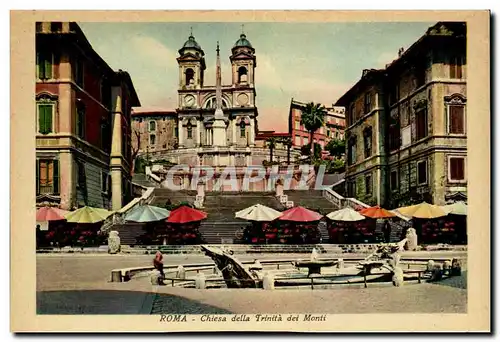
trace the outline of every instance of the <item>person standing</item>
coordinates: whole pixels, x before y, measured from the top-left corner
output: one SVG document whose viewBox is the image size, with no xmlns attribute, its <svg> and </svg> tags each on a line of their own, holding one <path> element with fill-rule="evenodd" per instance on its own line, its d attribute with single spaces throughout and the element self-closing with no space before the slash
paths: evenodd
<svg viewBox="0 0 500 342">
<path fill-rule="evenodd" d="M 163 271 L 164 266 L 163 261 L 163 256 L 161 252 L 159 251 L 158 250 L 153 261 L 153 266 L 154 264 L 155 269 L 159 271 L 162 278 L 165 278 L 164 269 Z"/>
<path fill-rule="evenodd" d="M 390 241 L 391 230 L 391 226 L 388 220 L 386 220 L 384 224 L 383 229 L 384 239 L 386 243 L 389 243 Z"/>
</svg>

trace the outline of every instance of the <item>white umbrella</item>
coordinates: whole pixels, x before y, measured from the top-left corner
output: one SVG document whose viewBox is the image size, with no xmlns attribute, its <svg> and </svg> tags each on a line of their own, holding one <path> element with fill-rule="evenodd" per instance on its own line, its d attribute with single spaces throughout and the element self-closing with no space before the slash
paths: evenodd
<svg viewBox="0 0 500 342">
<path fill-rule="evenodd" d="M 280 212 L 266 206 L 259 204 L 257 204 L 239 211 L 235 213 L 235 217 L 246 220 L 253 221 L 269 222 L 274 220 L 278 218 L 281 214 Z"/>
<path fill-rule="evenodd" d="M 448 214 L 461 215 L 467 215 L 467 204 L 464 203 L 466 202 L 461 201 L 451 204 L 440 207 Z"/>
<path fill-rule="evenodd" d="M 338 221 L 342 221 L 351 222 L 364 220 L 366 217 L 360 214 L 360 213 L 349 207 L 346 207 L 346 208 L 335 211 L 328 214 L 327 217 L 332 220 Z"/>
</svg>

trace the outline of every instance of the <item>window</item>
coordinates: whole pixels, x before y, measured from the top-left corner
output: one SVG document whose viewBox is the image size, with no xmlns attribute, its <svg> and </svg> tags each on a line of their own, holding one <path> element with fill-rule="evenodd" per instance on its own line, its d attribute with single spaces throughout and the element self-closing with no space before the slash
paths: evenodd
<svg viewBox="0 0 500 342">
<path fill-rule="evenodd" d="M 331 135 L 331 131 L 329 130 L 327 130 L 327 137 L 330 137 Z"/>
<path fill-rule="evenodd" d="M 300 121 L 295 121 L 295 130 L 301 130 L 301 126 Z"/>
<path fill-rule="evenodd" d="M 465 181 L 465 158 L 461 157 L 449 157 L 448 161 L 449 167 L 449 180 L 452 181 Z"/>
<path fill-rule="evenodd" d="M 372 108 L 372 94 L 370 93 L 366 93 L 364 96 L 364 114 L 366 114 L 370 112 Z"/>
<path fill-rule="evenodd" d="M 295 138 L 295 144 L 296 146 L 300 146 L 301 144 L 300 140 L 300 136 L 296 135 Z"/>
<path fill-rule="evenodd" d="M 194 84 L 194 73 L 193 69 L 189 68 L 187 68 L 185 72 L 185 84 L 188 85 Z"/>
<path fill-rule="evenodd" d="M 449 113 L 449 124 L 448 129 L 450 134 L 465 134 L 465 107 L 461 105 L 451 105 L 448 107 Z"/>
<path fill-rule="evenodd" d="M 106 194 L 108 191 L 108 174 L 106 172 L 102 171 L 101 172 L 101 192 Z"/>
<path fill-rule="evenodd" d="M 156 143 L 156 135 L 154 134 L 150 134 L 149 139 L 149 144 L 154 146 Z"/>
<path fill-rule="evenodd" d="M 85 168 L 84 164 L 80 161 L 76 161 L 77 179 L 77 188 L 84 189 L 86 189 L 86 175 Z"/>
<path fill-rule="evenodd" d="M 52 22 L 51 25 L 51 31 L 54 32 L 61 32 L 62 30 L 62 22 Z"/>
<path fill-rule="evenodd" d="M 464 63 L 464 58 L 461 56 L 452 56 L 450 59 L 450 66 L 449 64 L 450 70 L 450 78 L 455 79 L 459 79 L 463 78 L 463 71 L 462 67 Z"/>
<path fill-rule="evenodd" d="M 348 181 L 347 184 L 347 189 L 348 197 L 356 197 L 356 182 L 354 181 Z"/>
<path fill-rule="evenodd" d="M 54 111 L 55 105 L 49 101 L 40 101 L 37 103 L 38 123 L 38 132 L 42 134 L 47 134 L 53 132 L 53 121 Z"/>
<path fill-rule="evenodd" d="M 356 140 L 354 137 L 349 140 L 348 149 L 348 164 L 350 165 L 355 164 L 357 159 L 356 154 Z"/>
<path fill-rule="evenodd" d="M 389 126 L 389 147 L 391 151 L 398 150 L 401 145 L 401 141 L 400 136 L 401 132 L 400 131 L 399 126 L 395 120 L 391 118 L 391 122 Z"/>
<path fill-rule="evenodd" d="M 244 66 L 240 66 L 238 70 L 238 83 L 246 83 L 247 81 L 247 70 Z"/>
<path fill-rule="evenodd" d="M 365 128 L 364 132 L 363 130 L 364 146 L 364 155 L 366 159 L 372 155 L 372 131 L 371 127 L 369 128 Z"/>
<path fill-rule="evenodd" d="M 106 152 L 109 152 L 111 146 L 109 139 L 110 135 L 109 128 L 109 123 L 104 119 L 101 120 L 101 125 L 100 130 L 101 130 L 100 134 L 101 144 L 101 149 Z"/>
<path fill-rule="evenodd" d="M 390 186 L 391 190 L 397 190 L 398 186 L 398 174 L 397 170 L 392 170 L 390 174 Z"/>
<path fill-rule="evenodd" d="M 77 136 L 83 139 L 85 139 L 85 126 L 86 122 L 85 117 L 85 106 L 81 103 L 77 103 L 76 108 L 76 132 Z"/>
<path fill-rule="evenodd" d="M 395 84 L 391 87 L 389 95 L 389 105 L 395 104 L 399 99 L 399 84 Z"/>
<path fill-rule="evenodd" d="M 242 120 L 240 123 L 240 138 L 245 138 L 246 136 L 246 126 L 245 121 Z"/>
<path fill-rule="evenodd" d="M 37 194 L 51 194 L 55 195 L 59 194 L 59 162 L 57 159 L 51 160 L 43 160 L 41 159 L 36 161 L 36 176 Z"/>
<path fill-rule="evenodd" d="M 304 137 L 303 140 L 303 145 L 308 145 L 309 143 L 309 138 L 308 137 Z"/>
<path fill-rule="evenodd" d="M 367 174 L 366 176 L 365 174 L 365 193 L 368 194 L 372 194 L 372 176 L 371 174 Z"/>
<path fill-rule="evenodd" d="M 149 122 L 149 131 L 152 132 L 156 131 L 156 121 L 152 120 L 150 121 Z"/>
<path fill-rule="evenodd" d="M 416 67 L 415 72 L 415 88 L 418 88 L 424 85 L 425 84 L 426 74 L 426 70 L 425 65 L 420 65 Z"/>
<path fill-rule="evenodd" d="M 42 32 L 42 30 L 43 26 L 41 22 L 36 22 L 36 32 Z"/>
<path fill-rule="evenodd" d="M 187 125 L 187 139 L 192 139 L 192 135 L 193 127 L 190 121 L 189 121 Z"/>
<path fill-rule="evenodd" d="M 204 108 L 211 109 L 215 109 L 216 107 L 216 97 L 212 97 L 206 101 Z M 223 97 L 222 98 L 222 108 L 229 108 L 227 100 Z"/>
<path fill-rule="evenodd" d="M 74 61 L 73 66 L 72 64 L 73 78 L 75 83 L 82 88 L 83 88 L 84 76 L 84 64 L 82 59 L 77 57 Z"/>
<path fill-rule="evenodd" d="M 44 51 L 40 51 L 38 52 L 37 53 L 36 59 L 37 71 L 37 78 L 41 80 L 45 80 L 52 79 L 53 77 L 53 72 L 52 68 L 53 64 L 53 54 L 49 52 Z"/>
<path fill-rule="evenodd" d="M 355 118 L 354 119 L 354 114 L 355 108 L 354 103 L 352 103 L 349 108 L 348 123 L 349 126 L 353 125 Z"/>
<path fill-rule="evenodd" d="M 418 110 L 415 115 L 416 123 L 416 140 L 419 140 L 424 138 L 427 137 L 428 133 L 427 114 L 427 110 L 424 108 Z"/>
<path fill-rule="evenodd" d="M 423 184 L 427 184 L 427 161 L 424 160 L 417 163 L 417 180 L 419 185 Z"/>
</svg>

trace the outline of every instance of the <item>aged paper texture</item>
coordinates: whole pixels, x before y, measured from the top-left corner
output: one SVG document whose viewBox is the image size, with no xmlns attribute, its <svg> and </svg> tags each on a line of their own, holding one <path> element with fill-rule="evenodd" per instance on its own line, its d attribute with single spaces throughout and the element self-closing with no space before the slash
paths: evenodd
<svg viewBox="0 0 500 342">
<path fill-rule="evenodd" d="M 490 331 L 490 91 L 490 13 L 486 11 L 12 11 L 11 16 L 11 242 L 11 330 L 17 332 L 115 332 L 148 331 L 156 332 L 261 331 L 328 332 L 383 331 Z M 89 23 L 113 23 L 170 23 L 226 24 L 248 25 L 259 23 L 286 23 L 290 25 L 344 23 L 429 23 L 428 28 L 439 22 L 466 22 L 467 80 L 466 84 L 467 178 L 467 201 L 466 290 L 436 284 L 406 284 L 402 286 L 354 286 L 344 289 L 232 289 L 210 289 L 202 290 L 177 286 L 173 288 L 154 286 L 147 280 L 110 283 L 109 279 L 120 257 L 120 268 L 135 267 L 150 263 L 155 254 L 138 257 L 127 255 L 87 255 L 75 253 L 35 253 L 36 238 L 34 232 L 37 197 L 37 147 L 33 132 L 39 132 L 42 121 L 35 119 L 37 99 L 34 95 L 36 61 L 35 44 L 36 22 Z M 165 264 L 205 263 L 212 261 L 200 254 L 190 261 L 191 255 L 165 255 Z M 273 70 L 272 63 L 281 63 L 276 59 L 259 59 L 259 46 L 254 46 L 257 63 L 255 83 L 274 75 L 258 73 L 261 62 L 265 71 Z M 211 59 L 206 71 L 215 74 L 215 42 L 199 42 Z M 419 308 L 412 300 L 411 296 L 422 296 L 432 308 Z M 162 91 L 176 103 L 177 83 Z M 338 95 L 346 93 L 361 77 L 362 68 L 357 71 L 359 76 L 346 84 Z M 192 311 L 163 311 L 164 307 L 183 307 L 193 305 Z M 61 116 L 59 124 L 78 128 L 78 116 L 65 123 Z M 182 32 L 175 46 L 181 47 L 190 32 Z M 292 43 L 277 39 L 273 42 L 278 50 Z M 63 99 L 63 85 L 59 85 L 59 107 L 68 105 Z M 448 301 L 458 296 L 465 299 L 453 308 Z M 90 273 L 99 268 L 105 276 L 90 279 Z M 101 303 L 99 311 L 86 301 L 90 297 Z M 280 57 L 288 63 L 295 58 L 292 51 Z M 224 66 L 228 66 L 227 51 L 220 50 Z M 167 60 L 165 64 L 171 64 L 177 76 L 177 60 Z M 350 37 L 345 43 L 357 44 L 356 37 Z M 279 255 L 276 259 L 294 259 L 293 256 Z M 331 51 L 331 63 L 335 63 L 336 51 Z M 132 58 L 137 51 L 123 51 Z M 236 42 L 241 31 L 231 34 Z M 333 94 L 329 104 L 338 100 L 338 96 Z M 234 254 L 246 262 L 250 257 Z M 372 46 L 366 46 L 366 55 L 370 55 Z M 297 59 L 297 64 L 307 64 L 307 60 Z M 164 68 L 159 64 L 157 73 L 162 74 Z M 242 107 L 247 99 L 238 97 Z M 301 49 L 301 40 L 292 44 Z M 304 42 L 306 36 L 295 33 Z M 392 308 L 388 309 L 386 301 L 391 301 Z M 70 71 L 58 68 L 60 74 Z M 74 308 L 72 313 L 65 311 L 68 307 Z M 222 71 L 229 77 L 228 67 Z M 61 315 L 53 314 L 60 307 Z M 377 66 L 365 65 L 366 70 Z M 408 46 L 417 40 L 406 41 Z M 182 270 L 177 270 L 177 275 L 183 275 Z M 310 102 L 306 95 L 301 99 Z M 73 181 L 78 177 L 74 170 Z M 248 40 L 253 41 L 248 30 Z M 288 69 L 292 76 L 295 69 Z M 240 125 L 233 132 L 240 132 Z M 138 92 L 139 100 L 144 95 Z"/>
</svg>

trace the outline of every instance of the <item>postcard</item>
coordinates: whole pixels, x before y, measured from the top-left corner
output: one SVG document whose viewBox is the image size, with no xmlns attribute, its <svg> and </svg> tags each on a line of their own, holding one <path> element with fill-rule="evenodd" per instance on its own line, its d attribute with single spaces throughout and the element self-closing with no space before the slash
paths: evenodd
<svg viewBox="0 0 500 342">
<path fill-rule="evenodd" d="M 15 332 L 209 332 L 213 331 L 346 332 L 490 332 L 490 40 L 488 11 L 11 11 L 11 290 L 11 330 Z"/>
</svg>

